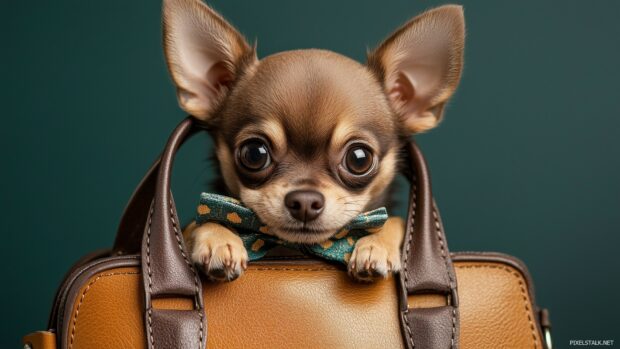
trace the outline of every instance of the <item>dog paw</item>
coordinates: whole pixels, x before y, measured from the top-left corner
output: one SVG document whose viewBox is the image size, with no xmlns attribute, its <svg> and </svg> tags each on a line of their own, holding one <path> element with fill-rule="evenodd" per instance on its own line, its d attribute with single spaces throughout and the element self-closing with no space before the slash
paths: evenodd
<svg viewBox="0 0 620 349">
<path fill-rule="evenodd" d="M 193 261 L 204 273 L 210 280 L 219 281 L 231 281 L 241 276 L 247 268 L 248 259 L 248 255 L 243 243 L 239 237 L 227 228 L 214 223 L 206 223 L 196 229 L 193 234 L 194 239 L 192 253 L 191 257 Z"/>
<path fill-rule="evenodd" d="M 400 270 L 400 255 L 398 243 L 394 246 L 374 236 L 370 235 L 362 238 L 358 240 L 349 260 L 348 268 L 348 272 L 355 280 L 366 282 L 371 282 L 379 278 L 386 278 L 392 273 Z"/>
</svg>

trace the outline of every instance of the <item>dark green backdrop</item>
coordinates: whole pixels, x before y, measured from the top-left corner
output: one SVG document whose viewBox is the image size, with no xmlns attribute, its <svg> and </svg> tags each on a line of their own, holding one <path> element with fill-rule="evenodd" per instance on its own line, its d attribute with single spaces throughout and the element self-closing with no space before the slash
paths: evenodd
<svg viewBox="0 0 620 349">
<path fill-rule="evenodd" d="M 618 254 L 620 239 L 620 109 L 619 104 L 620 2 L 481 1 L 464 3 L 468 30 L 463 81 L 448 110 L 446 120 L 439 129 L 417 137 L 428 158 L 452 250 L 492 250 L 517 255 L 528 264 L 536 283 L 539 303 L 551 309 L 557 347 L 567 347 L 569 339 L 617 339 L 620 285 Z M 44 329 L 55 289 L 72 262 L 90 250 L 110 246 L 121 211 L 138 180 L 160 150 L 170 130 L 185 116 L 178 108 L 160 48 L 160 6 L 158 1 L 114 1 L 3 1 L 0 6 L 1 50 L 1 161 L 2 297 L 3 318 L 1 348 L 15 347 L 26 331 Z M 241 2 L 220 0 L 211 3 L 251 39 L 257 38 L 260 57 L 282 50 L 316 47 L 330 49 L 363 61 L 365 52 L 407 19 L 438 2 L 390 1 Z M 183 218 L 190 217 L 200 191 L 211 174 L 206 161 L 210 144 L 205 136 L 191 141 L 182 153 L 175 176 L 176 198 Z"/>
</svg>

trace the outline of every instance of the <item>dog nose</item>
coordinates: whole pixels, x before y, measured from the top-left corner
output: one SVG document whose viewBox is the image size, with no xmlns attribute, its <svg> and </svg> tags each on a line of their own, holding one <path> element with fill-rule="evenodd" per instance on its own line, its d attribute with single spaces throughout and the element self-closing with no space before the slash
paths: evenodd
<svg viewBox="0 0 620 349">
<path fill-rule="evenodd" d="M 309 190 L 297 190 L 288 193 L 284 198 L 285 204 L 287 208 L 293 217 L 300 221 L 305 222 L 311 221 L 317 218 L 322 212 L 324 205 L 324 197 L 320 192 Z"/>
</svg>

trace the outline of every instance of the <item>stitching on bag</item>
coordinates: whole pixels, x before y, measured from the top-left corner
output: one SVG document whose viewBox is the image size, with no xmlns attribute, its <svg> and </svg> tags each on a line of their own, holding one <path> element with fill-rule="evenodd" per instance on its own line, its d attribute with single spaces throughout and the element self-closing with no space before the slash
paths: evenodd
<svg viewBox="0 0 620 349">
<path fill-rule="evenodd" d="M 407 269 L 408 263 L 409 250 L 412 243 L 413 231 L 414 227 L 416 210 L 417 206 L 416 202 L 417 196 L 417 178 L 414 174 L 412 184 L 412 211 L 411 218 L 409 223 L 410 231 L 406 245 L 405 255 L 404 260 L 405 284 L 407 284 L 408 280 L 408 273 Z M 403 317 L 405 322 L 407 332 L 409 339 L 410 344 L 412 348 L 416 348 L 413 340 L 413 336 L 410 323 L 407 316 L 409 312 L 408 306 Z"/>
<path fill-rule="evenodd" d="M 517 280 L 524 303 L 524 308 L 532 333 L 533 347 L 537 349 L 537 338 L 534 324 L 531 317 L 529 304 L 527 300 L 527 293 L 525 289 L 524 283 L 520 275 L 507 267 L 490 265 L 472 265 L 462 266 L 458 265 L 454 267 L 460 269 L 470 269 L 479 268 L 498 269 L 503 270 L 514 276 Z M 116 273 L 99 274 L 96 278 L 91 281 L 82 293 L 80 300 L 77 306 L 73 321 L 69 347 L 72 348 L 74 341 L 80 309 L 88 292 L 99 279 L 106 277 L 121 275 L 137 275 L 141 272 L 114 272 Z M 339 269 L 334 267 L 316 268 L 268 268 L 257 267 L 248 269 L 261 271 L 276 270 L 309 271 L 334 270 Z M 453 309 L 453 314 L 456 312 Z M 149 316 L 151 311 L 149 309 Z"/>
<path fill-rule="evenodd" d="M 114 273 L 102 274 L 98 275 L 95 279 L 91 280 L 85 289 L 82 293 L 81 297 L 76 309 L 73 321 L 71 334 L 69 348 L 72 348 L 74 342 L 75 336 L 75 330 L 76 330 L 79 313 L 81 307 L 87 294 L 91 288 L 97 281 L 103 277 L 119 275 L 132 275 L 139 274 L 139 272 L 116 272 Z"/>
<path fill-rule="evenodd" d="M 440 248 L 441 254 L 445 264 L 447 277 L 451 287 L 452 287 L 453 283 L 453 281 L 452 277 L 449 272 L 449 268 L 444 247 L 444 241 L 439 221 L 436 207 L 434 203 L 433 204 L 433 215 L 436 231 L 436 236 L 438 241 L 440 245 Z"/>
<path fill-rule="evenodd" d="M 149 299 L 151 299 L 152 289 L 152 270 L 150 264 L 150 241 L 152 220 L 152 216 L 154 211 L 154 208 L 152 204 L 149 216 L 147 235 L 147 264 L 149 284 Z M 148 335 L 150 344 L 152 348 L 155 348 L 154 343 L 154 339 L 152 327 L 152 307 L 149 307 L 148 314 Z"/>
<path fill-rule="evenodd" d="M 436 230 L 436 234 L 438 241 L 440 245 L 441 254 L 445 264 L 446 272 L 451 288 L 454 288 L 454 281 L 450 272 L 449 266 L 444 247 L 444 242 L 440 225 L 437 212 L 437 207 L 433 201 L 433 215 L 435 223 Z M 453 306 L 452 317 L 452 325 L 451 348 L 454 348 L 456 329 L 456 310 Z"/>
<path fill-rule="evenodd" d="M 195 292 L 196 300 L 199 299 L 199 286 L 198 277 L 196 272 L 184 251 L 177 224 L 174 218 L 173 204 L 171 200 L 169 203 L 170 209 L 170 217 L 172 222 L 179 249 L 194 277 L 195 287 Z M 202 307 L 199 307 L 198 309 L 200 325 L 199 336 L 199 349 L 202 345 L 203 339 L 203 314 Z"/>
<path fill-rule="evenodd" d="M 148 320 L 149 334 L 148 334 L 150 339 L 151 345 L 154 348 L 153 332 L 152 327 L 152 308 L 149 308 L 148 313 Z"/>
<path fill-rule="evenodd" d="M 456 327 L 456 307 L 452 307 L 452 333 L 451 344 L 451 348 L 454 348 L 455 343 Z"/>
<path fill-rule="evenodd" d="M 527 299 L 527 294 L 524 284 L 524 282 L 520 274 L 509 268 L 504 266 L 488 265 L 466 265 L 464 266 L 456 266 L 456 268 L 462 269 L 483 268 L 496 269 L 503 270 L 514 276 L 517 280 L 521 293 L 523 299 L 525 312 L 527 317 L 532 335 L 533 343 L 533 348 L 538 348 L 537 341 L 536 331 L 534 323 L 530 314 L 530 310 L 529 303 Z"/>
</svg>

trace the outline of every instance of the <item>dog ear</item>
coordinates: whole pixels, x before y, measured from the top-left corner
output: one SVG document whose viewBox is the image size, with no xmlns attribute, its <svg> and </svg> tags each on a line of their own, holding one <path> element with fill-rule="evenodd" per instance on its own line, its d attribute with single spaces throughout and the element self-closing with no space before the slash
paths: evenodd
<svg viewBox="0 0 620 349">
<path fill-rule="evenodd" d="M 197 118 L 206 122 L 225 97 L 232 83 L 236 80 L 243 69 L 257 60 L 254 48 L 250 46 L 239 32 L 235 29 L 218 14 L 200 0 L 163 0 L 163 27 L 164 49 L 169 71 L 177 88 L 177 94 L 180 106 L 186 111 Z"/>
<path fill-rule="evenodd" d="M 374 51 L 368 54 L 368 66 L 375 72 L 383 83 L 386 95 L 408 132 L 414 133 L 428 130 L 436 126 L 441 120 L 446 103 L 457 87 L 462 72 L 465 28 L 463 10 L 460 5 L 446 5 L 428 11 L 412 19 L 390 36 Z"/>
</svg>

